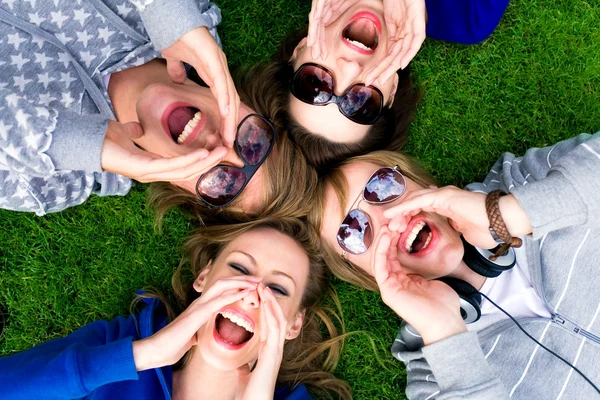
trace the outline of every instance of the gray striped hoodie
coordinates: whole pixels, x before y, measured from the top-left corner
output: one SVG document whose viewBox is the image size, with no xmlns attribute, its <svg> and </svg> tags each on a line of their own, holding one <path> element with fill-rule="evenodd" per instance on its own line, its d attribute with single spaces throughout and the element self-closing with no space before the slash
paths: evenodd
<svg viewBox="0 0 600 400">
<path fill-rule="evenodd" d="M 125 0 L 1 0 L 0 5 L 0 208 L 22 211 L 32 211 L 40 215 L 61 210 L 82 203 L 91 195 L 125 195 L 132 185 L 130 178 L 102 171 L 100 163 L 101 153 L 108 120 L 115 117 L 103 81 L 103 76 L 145 63 L 160 56 L 160 50 L 175 42 L 182 34 L 197 26 L 206 26 L 217 40 L 216 26 L 221 20 L 220 10 L 207 0 L 149 0 L 130 2 Z"/>
<path fill-rule="evenodd" d="M 468 190 L 486 193 L 495 189 L 502 189 L 513 194 L 524 208 L 533 226 L 533 234 L 524 238 L 524 246 L 516 250 L 524 253 L 533 286 L 552 314 L 552 318 L 519 318 L 519 322 L 532 336 L 576 366 L 596 385 L 600 384 L 600 132 L 593 135 L 583 134 L 550 147 L 530 149 L 523 158 L 507 153 L 497 161 L 483 183 L 474 183 L 467 186 Z M 483 315 L 479 321 L 468 326 L 469 331 L 426 346 L 412 327 L 403 323 L 392 347 L 392 355 L 405 363 L 407 370 L 407 398 L 412 399 L 589 399 L 600 397 L 587 382 L 565 364 L 544 350 L 518 330 L 513 322 L 499 316 Z"/>
</svg>

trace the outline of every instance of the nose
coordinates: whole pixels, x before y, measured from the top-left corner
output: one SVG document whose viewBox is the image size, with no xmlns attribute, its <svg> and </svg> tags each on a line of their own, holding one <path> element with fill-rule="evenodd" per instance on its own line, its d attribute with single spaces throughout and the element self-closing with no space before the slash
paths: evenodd
<svg viewBox="0 0 600 400">
<path fill-rule="evenodd" d="M 249 308 L 258 308 L 259 304 L 259 298 L 258 294 L 257 289 L 253 289 L 255 290 L 248 291 L 250 292 L 245 296 L 241 300 L 244 305 Z"/>
<path fill-rule="evenodd" d="M 336 95 L 341 95 L 352 84 L 361 81 L 362 78 L 363 68 L 358 62 L 348 59 L 344 57 L 337 58 L 337 70 L 335 74 L 336 85 L 335 89 Z"/>
<path fill-rule="evenodd" d="M 245 167 L 244 166 L 244 163 L 234 148 L 230 148 L 227 153 L 223 159 L 223 163 L 241 168 Z"/>
</svg>

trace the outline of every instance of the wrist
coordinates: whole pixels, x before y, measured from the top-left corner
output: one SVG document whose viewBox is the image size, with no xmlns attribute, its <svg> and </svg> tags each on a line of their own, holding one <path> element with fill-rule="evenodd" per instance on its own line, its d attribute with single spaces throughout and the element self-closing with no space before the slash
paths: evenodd
<svg viewBox="0 0 600 400">
<path fill-rule="evenodd" d="M 523 236 L 532 233 L 532 227 L 528 217 L 519 202 L 512 194 L 509 194 L 501 197 L 498 204 L 506 226 L 510 234 L 515 237 Z"/>
<path fill-rule="evenodd" d="M 139 372 L 157 367 L 152 359 L 152 353 L 151 344 L 148 339 L 141 339 L 141 340 L 132 341 L 134 362 L 136 366 L 136 371 Z"/>
<path fill-rule="evenodd" d="M 455 318 L 455 319 L 443 321 L 443 323 L 439 323 L 433 326 L 429 326 L 425 332 L 421 335 L 425 346 L 442 340 L 447 338 L 467 331 L 466 325 L 461 317 L 460 319 Z"/>
</svg>

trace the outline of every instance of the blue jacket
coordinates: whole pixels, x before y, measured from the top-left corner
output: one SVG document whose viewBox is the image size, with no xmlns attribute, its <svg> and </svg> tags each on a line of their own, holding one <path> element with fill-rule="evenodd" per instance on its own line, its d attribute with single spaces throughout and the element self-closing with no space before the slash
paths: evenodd
<svg viewBox="0 0 600 400">
<path fill-rule="evenodd" d="M 426 36 L 437 39 L 465 44 L 473 44 L 485 40 L 494 31 L 506 9 L 510 0 L 426 0 L 428 19 Z"/>
<path fill-rule="evenodd" d="M 133 357 L 132 341 L 148 337 L 168 324 L 168 320 L 163 305 L 157 299 L 146 299 L 147 304 L 139 314 L 116 318 L 110 321 L 97 321 L 85 326 L 66 337 L 54 340 L 8 357 L 0 358 L 0 399 L 6 400 L 49 399 L 134 399 L 155 400 L 171 399 L 172 387 L 172 370 L 171 366 L 144 371 L 137 373 Z M 279 388 L 275 393 L 274 400 L 295 400 L 312 399 L 303 384 L 292 390 L 287 387 Z"/>
</svg>

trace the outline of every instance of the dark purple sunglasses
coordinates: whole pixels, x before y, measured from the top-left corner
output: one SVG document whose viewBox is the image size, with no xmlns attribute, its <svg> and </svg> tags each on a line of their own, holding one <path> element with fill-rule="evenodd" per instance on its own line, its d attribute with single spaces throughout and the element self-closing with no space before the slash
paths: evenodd
<svg viewBox="0 0 600 400">
<path fill-rule="evenodd" d="M 275 129 L 271 121 L 258 114 L 249 114 L 238 125 L 234 147 L 237 153 L 244 163 L 244 168 L 239 168 L 234 166 L 219 164 L 200 176 L 196 185 L 196 192 L 200 200 L 212 207 L 217 208 L 225 207 L 239 196 L 253 176 L 273 149 L 276 139 Z"/>
<path fill-rule="evenodd" d="M 372 244 L 374 238 L 371 221 L 369 215 L 365 212 L 359 209 L 360 201 L 365 201 L 371 204 L 378 205 L 388 203 L 397 199 L 405 192 L 406 184 L 404 176 L 395 168 L 384 167 L 380 168 L 374 172 L 367 182 L 360 196 L 355 200 L 346 216 L 340 225 L 337 235 L 337 241 L 339 245 L 343 250 L 342 257 L 347 253 L 358 255 L 366 252 Z"/>
</svg>

